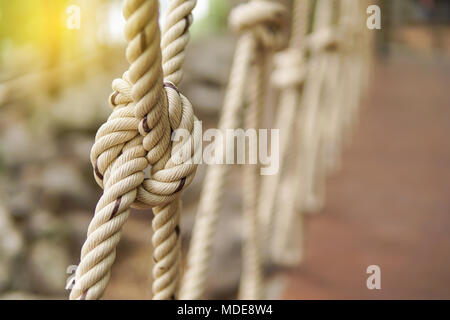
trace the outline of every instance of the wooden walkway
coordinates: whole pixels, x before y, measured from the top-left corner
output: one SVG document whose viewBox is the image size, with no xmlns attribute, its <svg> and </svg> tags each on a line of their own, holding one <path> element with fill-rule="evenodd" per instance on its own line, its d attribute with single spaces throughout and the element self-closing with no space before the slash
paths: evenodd
<svg viewBox="0 0 450 320">
<path fill-rule="evenodd" d="M 341 170 L 327 183 L 327 205 L 320 214 L 309 217 L 307 223 L 306 257 L 303 266 L 288 272 L 287 287 L 282 298 L 287 299 L 450 299 L 450 69 L 448 65 L 433 63 L 415 63 L 405 59 L 398 59 L 376 65 L 371 93 L 365 103 L 360 123 L 351 145 L 345 152 Z M 366 286 L 366 267 L 373 264 L 381 266 L 381 290 L 368 290 Z"/>
</svg>

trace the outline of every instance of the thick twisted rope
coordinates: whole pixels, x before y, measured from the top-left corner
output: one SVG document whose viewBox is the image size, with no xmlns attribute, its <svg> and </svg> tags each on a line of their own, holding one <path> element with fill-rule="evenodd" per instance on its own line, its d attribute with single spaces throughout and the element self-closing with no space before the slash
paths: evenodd
<svg viewBox="0 0 450 320">
<path fill-rule="evenodd" d="M 246 164 L 243 169 L 243 225 L 242 264 L 239 293 L 239 298 L 257 300 L 264 299 L 263 268 L 261 225 L 257 210 L 257 203 L 260 180 L 260 166 L 253 164 Z M 245 129 L 256 129 L 261 127 L 262 109 L 265 103 L 265 68 L 266 64 L 265 57 L 261 54 L 256 55 L 250 70 L 248 81 L 247 100 L 247 106 L 245 113 L 244 125 Z M 250 155 L 248 143 L 246 153 Z"/>
<path fill-rule="evenodd" d="M 110 103 L 114 110 L 108 120 L 98 131 L 91 155 L 96 181 L 103 187 L 104 192 L 97 205 L 94 217 L 89 226 L 87 239 L 82 249 L 81 261 L 76 273 L 75 283 L 70 299 L 97 299 L 101 297 L 108 282 L 121 229 L 129 215 L 129 207 L 134 206 L 140 208 L 153 208 L 154 215 L 153 224 L 154 233 L 152 238 L 155 264 L 153 273 L 154 279 L 153 290 L 155 299 L 174 299 L 178 286 L 180 257 L 181 253 L 179 232 L 180 196 L 183 189 L 191 183 L 197 167 L 192 160 L 199 141 L 199 130 L 194 127 L 195 116 L 188 100 L 180 94 L 173 82 L 163 82 L 158 15 L 158 2 L 153 0 L 125 0 L 123 12 L 126 19 L 125 34 L 128 44 L 126 54 L 131 66 L 122 78 L 113 82 L 114 93 L 110 96 Z M 196 1 L 186 1 L 191 4 L 178 11 L 185 1 L 175 1 L 178 6 L 171 7 L 165 30 L 167 34 L 163 47 L 169 78 L 177 83 L 182 77 L 181 66 L 184 55 L 183 51 L 187 42 L 185 34 L 192 21 L 190 13 Z M 188 137 L 171 142 L 171 134 L 181 129 L 189 133 Z M 184 28 L 180 34 L 180 24 L 174 11 L 183 13 Z M 143 170 L 151 164 L 150 178 L 145 178 Z"/>
<path fill-rule="evenodd" d="M 284 11 L 283 7 L 275 2 L 259 0 L 255 0 L 246 4 L 242 4 L 233 10 L 230 16 L 230 26 L 235 30 L 242 33 L 237 43 L 222 113 L 219 123 L 219 130 L 234 129 L 239 125 L 239 112 L 242 107 L 249 79 L 247 75 L 250 70 L 251 63 L 257 55 L 261 47 L 266 48 L 276 48 L 283 42 L 278 31 L 282 24 Z M 198 209 L 187 260 L 187 265 L 179 296 L 183 299 L 198 299 L 202 297 L 208 275 L 213 239 L 217 226 L 218 215 L 221 205 L 221 199 L 226 181 L 225 179 L 229 169 L 223 165 L 213 165 L 208 167 Z M 250 238 L 254 240 L 253 231 Z M 217 149 L 224 146 L 216 146 Z M 257 261 L 257 257 L 251 261 Z M 248 270 L 253 269 L 249 266 Z"/>
</svg>

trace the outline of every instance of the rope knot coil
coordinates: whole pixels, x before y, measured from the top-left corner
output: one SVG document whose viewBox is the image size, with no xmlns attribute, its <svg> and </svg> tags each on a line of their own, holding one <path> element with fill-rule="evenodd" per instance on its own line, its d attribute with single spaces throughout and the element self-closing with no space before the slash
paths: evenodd
<svg viewBox="0 0 450 320">
<path fill-rule="evenodd" d="M 232 9 L 229 19 L 229 24 L 232 29 L 237 32 L 252 32 L 255 36 L 265 47 L 272 48 L 279 48 L 284 44 L 285 40 L 281 31 L 285 23 L 287 15 L 287 11 L 283 5 L 272 1 L 261 0 L 259 1 L 253 1 L 241 4 Z"/>
<path fill-rule="evenodd" d="M 274 85 L 280 89 L 284 88 L 293 87 L 297 87 L 302 85 L 306 76 L 307 65 L 302 51 L 295 48 L 291 48 L 280 52 L 276 53 L 273 60 L 274 62 L 274 70 L 272 75 L 271 80 Z"/>
<path fill-rule="evenodd" d="M 94 145 L 91 151 L 91 160 L 94 170 L 94 176 L 97 182 L 103 189 L 133 174 L 139 174 L 140 179 L 133 179 L 133 183 L 126 188 L 138 188 L 137 200 L 132 205 L 143 210 L 166 204 L 176 198 L 192 181 L 195 175 L 197 166 L 194 158 L 200 146 L 201 140 L 201 129 L 195 125 L 196 118 L 191 104 L 185 96 L 181 94 L 176 86 L 168 81 L 164 83 L 164 90 L 167 101 L 167 113 L 170 129 L 164 133 L 160 124 L 149 130 L 146 117 L 140 121 L 135 116 L 135 104 L 132 97 L 132 85 L 126 72 L 122 79 L 115 79 L 112 86 L 114 91 L 110 98 L 110 105 L 114 109 L 106 123 L 101 126 L 97 133 Z M 117 166 L 115 162 L 125 165 L 120 176 L 112 178 L 109 172 Z M 126 145 L 132 145 L 135 149 L 132 155 L 125 154 L 124 150 Z M 140 173 L 144 170 L 151 165 L 150 177 L 145 178 Z M 166 144 L 165 148 L 155 148 L 155 145 L 162 145 Z M 146 139 L 152 140 L 151 144 L 145 143 Z M 170 147 L 170 152 L 161 152 Z M 122 157 L 126 157 L 123 161 L 118 161 Z M 132 163 L 130 157 L 134 157 Z M 139 135 L 143 133 L 147 136 Z"/>
</svg>

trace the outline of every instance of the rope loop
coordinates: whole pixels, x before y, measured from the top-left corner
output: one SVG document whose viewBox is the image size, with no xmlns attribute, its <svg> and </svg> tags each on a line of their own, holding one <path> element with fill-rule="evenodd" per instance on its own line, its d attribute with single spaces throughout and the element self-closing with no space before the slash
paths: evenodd
<svg viewBox="0 0 450 320">
<path fill-rule="evenodd" d="M 232 9 L 229 19 L 229 24 L 232 29 L 238 33 L 251 31 L 259 41 L 261 43 L 268 48 L 279 48 L 284 44 L 285 40 L 281 31 L 285 24 L 287 13 L 286 8 L 282 4 L 270 1 L 262 0 L 260 1 L 253 1 L 241 4 Z"/>
<path fill-rule="evenodd" d="M 112 86 L 114 91 L 109 100 L 113 112 L 97 132 L 94 145 L 91 150 L 91 160 L 96 181 L 104 191 L 97 205 L 87 233 L 87 238 L 82 248 L 80 265 L 76 273 L 75 285 L 71 293 L 71 299 L 97 299 L 101 297 L 108 282 L 122 228 L 130 213 L 130 208 L 151 209 L 154 216 L 152 223 L 153 232 L 152 241 L 154 249 L 153 287 L 154 299 L 175 299 L 180 275 L 181 243 L 179 223 L 181 208 L 181 192 L 193 181 L 198 161 L 193 161 L 201 142 L 201 127 L 195 125 L 196 119 L 191 103 L 176 88 L 183 75 L 182 66 L 189 37 L 188 29 L 192 22 L 192 12 L 197 0 L 170 0 L 162 42 L 158 22 L 158 0 L 124 0 L 123 13 L 126 20 L 125 37 L 128 43 L 126 53 L 130 66 L 121 78 L 113 81 Z"/>
</svg>

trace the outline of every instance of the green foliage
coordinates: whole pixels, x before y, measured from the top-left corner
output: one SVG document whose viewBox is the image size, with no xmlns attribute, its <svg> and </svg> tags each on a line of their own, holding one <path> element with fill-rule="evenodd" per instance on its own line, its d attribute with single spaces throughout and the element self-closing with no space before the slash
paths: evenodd
<svg viewBox="0 0 450 320">
<path fill-rule="evenodd" d="M 228 13 L 230 9 L 230 5 L 227 0 L 209 0 L 209 11 L 207 16 L 200 20 L 196 21 L 192 27 L 191 31 L 194 36 L 200 36 L 209 35 L 222 32 L 226 30 L 227 24 Z"/>
</svg>

